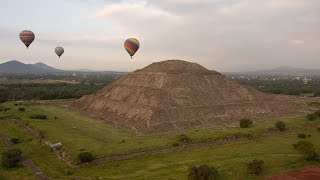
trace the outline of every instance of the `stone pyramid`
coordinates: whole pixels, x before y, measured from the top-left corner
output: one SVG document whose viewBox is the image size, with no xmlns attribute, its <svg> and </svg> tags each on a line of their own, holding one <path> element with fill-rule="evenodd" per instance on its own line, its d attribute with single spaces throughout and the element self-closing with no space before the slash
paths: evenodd
<svg viewBox="0 0 320 180">
<path fill-rule="evenodd" d="M 73 103 L 72 107 L 89 114 L 97 118 L 110 122 L 119 127 L 127 128 L 140 133 L 159 131 L 167 131 L 198 127 L 205 127 L 219 125 L 229 125 L 236 122 L 245 117 L 254 118 L 288 115 L 295 112 L 297 108 L 291 103 L 286 100 L 282 100 L 275 98 L 275 96 L 265 94 L 250 87 L 240 85 L 218 72 L 209 70 L 197 64 L 179 60 L 169 60 L 153 63 L 145 68 L 135 71 L 123 77 L 99 91 L 91 95 L 85 96 Z"/>
</svg>

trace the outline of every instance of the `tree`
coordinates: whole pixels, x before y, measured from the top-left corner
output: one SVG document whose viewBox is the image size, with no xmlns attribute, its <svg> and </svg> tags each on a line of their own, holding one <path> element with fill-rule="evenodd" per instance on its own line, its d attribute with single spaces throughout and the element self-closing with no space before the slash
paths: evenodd
<svg viewBox="0 0 320 180">
<path fill-rule="evenodd" d="M 311 121 L 316 120 L 317 116 L 314 114 L 308 114 L 306 117 L 307 120 Z"/>
<path fill-rule="evenodd" d="M 86 163 L 91 162 L 95 159 L 92 153 L 88 152 L 83 152 L 79 154 L 78 157 L 81 162 L 82 163 Z"/>
<path fill-rule="evenodd" d="M 190 167 L 188 171 L 188 180 L 214 180 L 218 179 L 219 173 L 217 169 L 215 167 L 204 164 L 205 165 L 197 166 Z"/>
<path fill-rule="evenodd" d="M 286 127 L 285 123 L 282 121 L 277 121 L 275 124 L 276 128 L 281 131 L 285 131 Z"/>
<path fill-rule="evenodd" d="M 247 168 L 248 174 L 258 175 L 262 173 L 264 164 L 264 161 L 260 160 L 256 160 L 256 159 L 252 161 L 247 164 Z"/>
<path fill-rule="evenodd" d="M 247 128 L 251 126 L 252 126 L 253 122 L 252 120 L 251 122 L 251 120 L 247 118 L 244 118 L 240 120 L 240 127 L 243 128 Z"/>
<path fill-rule="evenodd" d="M 14 148 L 15 149 L 10 149 L 7 151 L 3 153 L 2 154 L 2 166 L 6 168 L 10 168 L 17 167 L 19 164 L 22 158 L 22 153 L 20 149 Z"/>
</svg>

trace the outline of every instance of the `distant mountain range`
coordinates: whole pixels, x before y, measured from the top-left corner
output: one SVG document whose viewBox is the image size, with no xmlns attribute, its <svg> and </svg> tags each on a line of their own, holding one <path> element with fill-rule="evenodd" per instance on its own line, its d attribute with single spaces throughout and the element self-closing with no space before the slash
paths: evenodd
<svg viewBox="0 0 320 180">
<path fill-rule="evenodd" d="M 25 64 L 20 62 L 16 60 L 13 60 L 0 64 L 0 74 L 47 74 L 62 73 L 79 72 L 83 73 L 90 72 L 94 73 L 94 71 L 82 70 L 76 70 L 70 71 L 60 70 L 49 66 L 45 64 L 40 62 L 35 64 Z M 276 68 L 267 70 L 262 70 L 243 72 L 239 72 L 227 73 L 226 71 L 226 74 L 252 74 L 273 75 L 315 75 L 320 76 L 320 69 L 312 69 L 298 68 L 287 66 L 281 66 Z M 110 74 L 119 73 L 126 74 L 126 72 L 104 71 L 96 72 L 97 73 L 105 73 Z"/>
<path fill-rule="evenodd" d="M 25 64 L 15 60 L 11 61 L 9 61 L 0 65 L 0 73 L 17 74 L 34 74 L 41 73 L 39 74 L 46 73 L 51 73 L 62 72 L 62 70 L 56 69 L 40 62 L 35 64 Z"/>
<path fill-rule="evenodd" d="M 63 74 L 67 73 L 68 74 L 72 73 L 91 74 L 93 73 L 98 74 L 127 74 L 127 72 L 107 71 L 100 71 L 80 70 L 63 70 L 57 69 L 40 62 L 35 64 L 25 64 L 21 62 L 16 60 L 13 60 L 0 64 L 0 74 L 60 74 L 64 73 Z"/>
</svg>

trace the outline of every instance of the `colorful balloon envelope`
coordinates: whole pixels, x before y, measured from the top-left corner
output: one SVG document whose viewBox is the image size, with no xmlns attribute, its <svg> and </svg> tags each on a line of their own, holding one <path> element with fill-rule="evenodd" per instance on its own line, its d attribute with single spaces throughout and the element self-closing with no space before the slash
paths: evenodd
<svg viewBox="0 0 320 180">
<path fill-rule="evenodd" d="M 25 30 L 21 32 L 19 36 L 21 41 L 25 44 L 27 48 L 28 48 L 33 41 L 34 41 L 35 37 L 34 33 L 32 31 L 28 30 Z"/>
<path fill-rule="evenodd" d="M 59 59 L 64 52 L 64 48 L 60 47 L 56 47 L 55 49 L 55 53 L 59 56 Z"/>
<path fill-rule="evenodd" d="M 126 50 L 129 54 L 131 56 L 131 60 L 132 58 L 139 48 L 140 46 L 140 44 L 138 40 L 134 38 L 130 38 L 126 40 L 124 44 L 124 46 Z"/>
</svg>

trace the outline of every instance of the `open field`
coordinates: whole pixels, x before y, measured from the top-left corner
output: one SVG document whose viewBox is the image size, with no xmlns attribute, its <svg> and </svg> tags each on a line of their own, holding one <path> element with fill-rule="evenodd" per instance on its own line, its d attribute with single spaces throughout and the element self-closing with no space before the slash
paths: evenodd
<svg viewBox="0 0 320 180">
<path fill-rule="evenodd" d="M 217 167 L 221 173 L 222 179 L 258 179 L 264 176 L 273 175 L 285 170 L 310 165 L 320 166 L 319 163 L 312 164 L 306 163 L 302 157 L 297 156 L 275 155 L 279 154 L 297 154 L 298 152 L 293 149 L 292 144 L 298 141 L 297 134 L 304 133 L 312 135 L 307 139 L 314 143 L 318 151 L 320 150 L 320 133 L 314 129 L 320 124 L 319 120 L 312 122 L 305 120 L 305 116 L 280 119 L 285 121 L 290 131 L 280 132 L 273 130 L 275 121 L 279 119 L 257 120 L 252 128 L 243 129 L 237 128 L 220 127 L 204 129 L 188 130 L 182 132 L 138 135 L 123 129 L 116 128 L 104 122 L 98 121 L 62 107 L 49 105 L 33 105 L 26 103 L 20 106 L 16 106 L 12 103 L 1 104 L 12 109 L 6 112 L 0 112 L 0 116 L 14 116 L 19 118 L 26 124 L 44 133 L 45 138 L 53 142 L 62 142 L 64 150 L 70 154 L 73 162 L 78 162 L 77 155 L 83 151 L 90 151 L 99 158 L 112 155 L 139 151 L 149 149 L 170 148 L 180 134 L 184 133 L 191 138 L 193 142 L 200 142 L 217 140 L 238 135 L 250 135 L 251 140 L 239 140 L 223 145 L 212 145 L 190 148 L 180 151 L 173 151 L 168 153 L 131 159 L 127 160 L 93 164 L 82 167 L 70 168 L 55 156 L 48 147 L 40 144 L 39 140 L 30 135 L 21 125 L 10 120 L 1 120 L 0 134 L 5 134 L 10 137 L 17 137 L 23 141 L 17 145 L 30 160 L 48 176 L 52 178 L 69 178 L 66 174 L 68 170 L 74 173 L 70 177 L 95 177 L 115 179 L 185 179 L 188 167 L 194 165 L 198 165 L 206 163 Z M 264 173 L 260 176 L 246 175 L 246 163 L 255 158 L 263 159 L 266 165 Z M 0 169 L 0 178 L 9 177 L 18 177 L 22 176 L 27 179 L 36 178 L 24 168 L 12 170 Z M 48 120 L 32 120 L 29 116 L 34 114 L 47 114 Z M 17 111 L 18 107 L 26 107 L 26 112 Z M 314 127 L 307 131 L 301 128 L 305 126 Z M 6 149 L 1 143 L 1 152 Z"/>
</svg>

